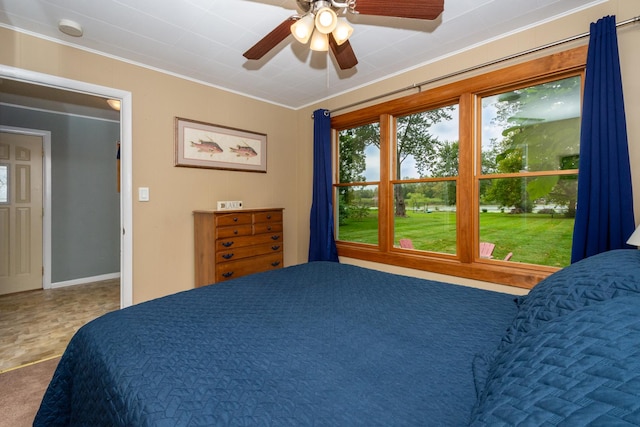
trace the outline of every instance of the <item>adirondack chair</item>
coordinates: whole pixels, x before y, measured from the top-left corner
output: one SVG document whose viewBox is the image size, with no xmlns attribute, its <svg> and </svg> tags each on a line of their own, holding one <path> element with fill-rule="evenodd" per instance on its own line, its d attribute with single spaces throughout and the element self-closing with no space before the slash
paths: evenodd
<svg viewBox="0 0 640 427">
<path fill-rule="evenodd" d="M 400 246 L 401 248 L 410 249 L 415 249 L 412 243 L 411 239 L 401 239 L 399 240 Z"/>
<path fill-rule="evenodd" d="M 494 250 L 495 246 L 495 244 L 487 242 L 481 242 L 480 245 L 480 257 L 489 259 L 493 258 L 492 254 Z"/>
<path fill-rule="evenodd" d="M 486 242 L 481 242 L 480 245 L 480 256 L 481 258 L 492 259 L 493 255 L 492 254 L 495 247 L 495 244 Z M 509 261 L 512 257 L 514 252 L 510 252 L 505 256 L 504 261 Z"/>
</svg>

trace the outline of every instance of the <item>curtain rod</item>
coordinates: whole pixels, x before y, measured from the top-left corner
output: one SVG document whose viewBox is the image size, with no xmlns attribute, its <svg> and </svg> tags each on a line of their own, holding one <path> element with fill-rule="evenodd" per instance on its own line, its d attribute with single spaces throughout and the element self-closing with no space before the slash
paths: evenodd
<svg viewBox="0 0 640 427">
<path fill-rule="evenodd" d="M 328 111 L 329 114 L 383 98 L 413 89 L 419 89 L 423 86 L 480 69 L 494 65 L 550 48 L 577 40 L 588 37 L 590 32 L 580 34 L 570 37 L 541 46 L 494 60 L 445 75 L 418 83 L 376 96 Z M 633 23 L 640 22 L 640 15 L 636 17 L 617 23 L 616 28 L 628 25 Z"/>
</svg>

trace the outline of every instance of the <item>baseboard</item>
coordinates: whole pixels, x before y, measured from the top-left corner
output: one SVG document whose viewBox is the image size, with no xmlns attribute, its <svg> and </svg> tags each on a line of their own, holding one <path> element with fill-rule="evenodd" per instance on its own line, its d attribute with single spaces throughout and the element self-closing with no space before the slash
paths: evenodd
<svg viewBox="0 0 640 427">
<path fill-rule="evenodd" d="M 59 282 L 53 283 L 51 284 L 51 288 L 58 288 L 78 285 L 107 280 L 120 279 L 120 272 L 82 278 Z"/>
</svg>

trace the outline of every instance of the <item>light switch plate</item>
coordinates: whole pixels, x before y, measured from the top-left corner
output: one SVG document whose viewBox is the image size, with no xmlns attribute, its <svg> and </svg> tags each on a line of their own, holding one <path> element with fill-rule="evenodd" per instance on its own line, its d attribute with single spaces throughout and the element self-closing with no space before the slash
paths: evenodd
<svg viewBox="0 0 640 427">
<path fill-rule="evenodd" d="M 150 200 L 150 196 L 149 189 L 148 187 L 139 187 L 138 190 L 138 197 L 139 201 L 144 202 L 146 202 Z"/>
</svg>

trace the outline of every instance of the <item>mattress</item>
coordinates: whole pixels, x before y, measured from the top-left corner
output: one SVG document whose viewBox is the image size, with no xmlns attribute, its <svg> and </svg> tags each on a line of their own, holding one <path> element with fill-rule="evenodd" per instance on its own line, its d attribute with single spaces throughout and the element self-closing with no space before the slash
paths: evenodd
<svg viewBox="0 0 640 427">
<path fill-rule="evenodd" d="M 33 425 L 40 426 L 71 425 L 112 426 L 281 425 L 353 426 L 358 425 L 467 425 L 476 399 L 472 366 L 475 356 L 493 352 L 517 311 L 512 295 L 380 272 L 355 266 L 325 262 L 315 262 L 244 277 L 164 297 L 104 315 L 81 328 L 69 343 L 45 395 Z"/>
</svg>

